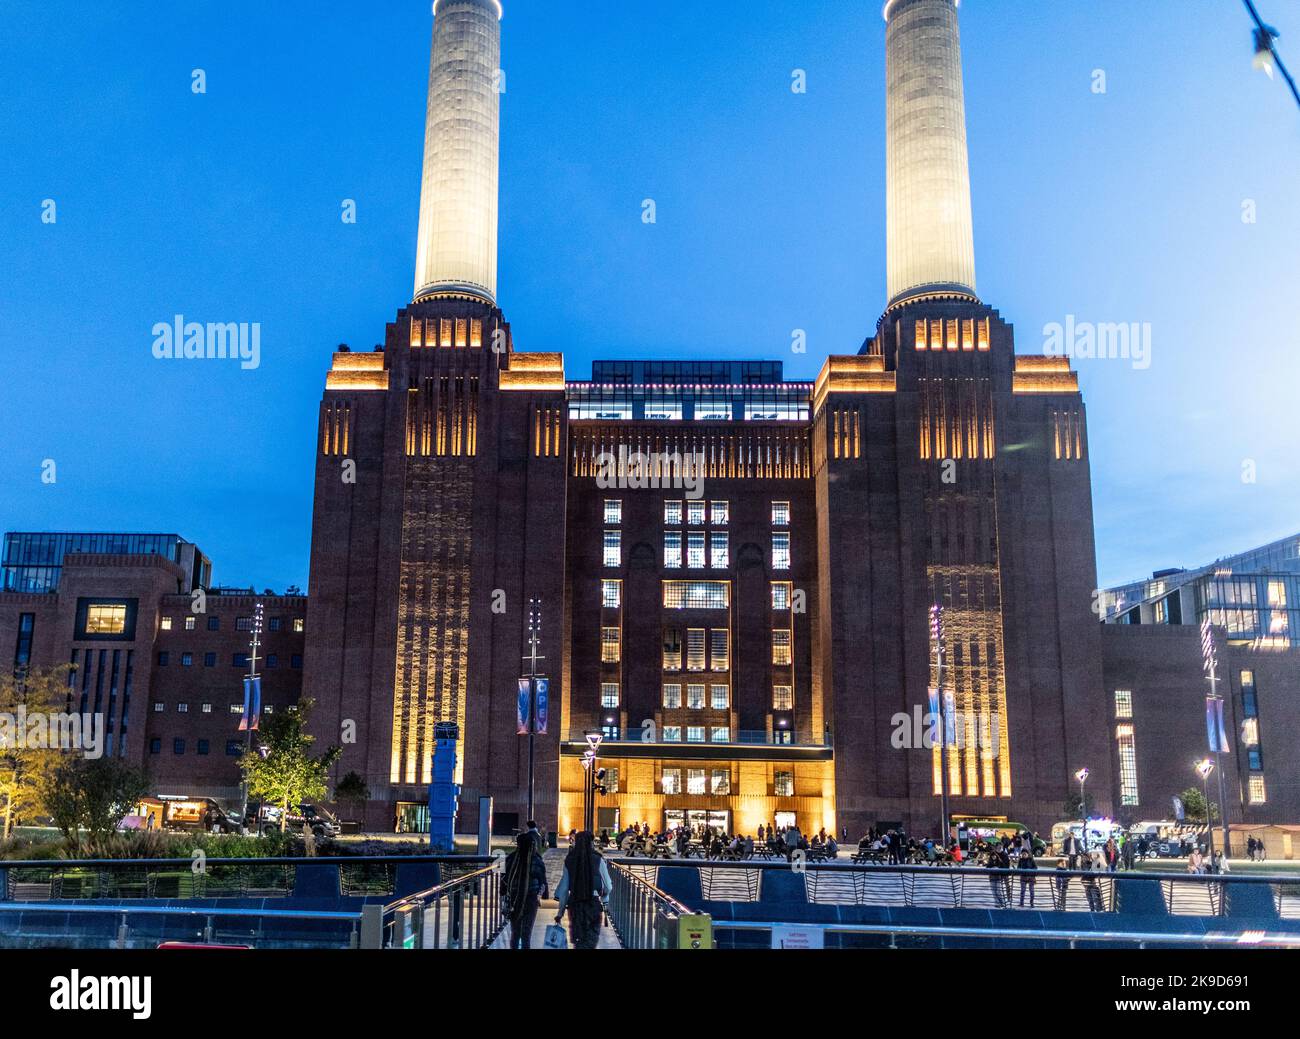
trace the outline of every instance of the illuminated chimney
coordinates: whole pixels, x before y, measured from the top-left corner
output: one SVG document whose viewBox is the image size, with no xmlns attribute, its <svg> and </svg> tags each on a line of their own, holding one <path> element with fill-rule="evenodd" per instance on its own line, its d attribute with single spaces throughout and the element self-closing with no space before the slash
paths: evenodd
<svg viewBox="0 0 1300 1039">
<path fill-rule="evenodd" d="M 956 293 L 976 297 L 976 287 L 969 174 L 957 0 L 888 0 L 883 11 L 887 24 L 887 260 L 889 305 L 919 296 Z"/>
<path fill-rule="evenodd" d="M 495 304 L 497 272 L 500 22 L 503 12 L 499 0 L 435 0 L 434 20 L 416 265 L 415 300 L 439 296 L 471 296 Z"/>
</svg>

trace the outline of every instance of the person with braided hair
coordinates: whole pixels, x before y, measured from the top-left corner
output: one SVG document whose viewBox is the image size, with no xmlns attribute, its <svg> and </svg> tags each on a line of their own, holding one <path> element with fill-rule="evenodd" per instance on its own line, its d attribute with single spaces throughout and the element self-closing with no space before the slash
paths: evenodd
<svg viewBox="0 0 1300 1039">
<path fill-rule="evenodd" d="M 612 883 L 606 862 L 595 848 L 592 835 L 588 830 L 576 834 L 573 845 L 565 860 L 563 876 L 556 890 L 558 905 L 556 923 L 561 923 L 566 907 L 569 913 L 569 928 L 572 947 L 576 949 L 596 949 L 599 938 L 605 900 L 612 890 Z"/>
<path fill-rule="evenodd" d="M 532 933 L 541 898 L 548 894 L 548 882 L 541 851 L 533 834 L 525 831 L 516 837 L 516 850 L 506 857 L 502 893 L 511 929 L 510 949 L 530 949 Z"/>
</svg>

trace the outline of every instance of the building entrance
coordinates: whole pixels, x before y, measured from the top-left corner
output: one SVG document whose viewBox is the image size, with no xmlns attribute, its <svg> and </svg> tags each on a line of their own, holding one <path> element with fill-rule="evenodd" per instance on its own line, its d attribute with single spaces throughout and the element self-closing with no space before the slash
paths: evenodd
<svg viewBox="0 0 1300 1039">
<path fill-rule="evenodd" d="M 730 818 L 732 814 L 728 811 L 679 809 L 669 809 L 664 812 L 666 829 L 676 829 L 686 825 L 694 835 L 707 827 L 723 833 L 730 833 Z"/>
</svg>

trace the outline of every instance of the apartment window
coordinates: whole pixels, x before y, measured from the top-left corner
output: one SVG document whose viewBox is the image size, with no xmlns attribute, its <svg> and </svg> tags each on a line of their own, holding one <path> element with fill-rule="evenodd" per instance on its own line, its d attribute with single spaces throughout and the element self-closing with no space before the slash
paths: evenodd
<svg viewBox="0 0 1300 1039">
<path fill-rule="evenodd" d="M 778 532 L 772 534 L 772 569 L 780 571 L 789 570 L 791 566 L 791 543 L 790 534 L 786 532 Z"/>
<path fill-rule="evenodd" d="M 150 755 L 157 755 L 161 753 L 161 747 L 162 743 L 161 738 L 154 737 L 150 741 Z"/>
<path fill-rule="evenodd" d="M 729 769 L 713 769 L 711 779 L 711 792 L 716 795 L 727 795 L 731 794 L 730 773 Z"/>
<path fill-rule="evenodd" d="M 779 666 L 789 666 L 792 662 L 792 632 L 787 629 L 777 629 L 772 631 L 772 664 Z"/>
<path fill-rule="evenodd" d="M 604 708 L 618 708 L 620 705 L 620 687 L 618 683 L 602 683 L 601 706 Z"/>
<path fill-rule="evenodd" d="M 161 630 L 166 631 L 171 631 L 172 629 L 173 621 L 171 617 L 163 617 L 160 622 Z"/>
<path fill-rule="evenodd" d="M 216 667 L 217 657 L 215 652 L 208 652 L 204 654 L 204 667 Z"/>
<path fill-rule="evenodd" d="M 710 637 L 711 669 L 715 672 L 725 672 L 729 670 L 729 631 L 725 629 L 711 629 Z"/>
<path fill-rule="evenodd" d="M 616 609 L 621 607 L 621 581 L 615 580 L 603 580 L 601 585 L 602 591 L 602 604 L 604 608 Z"/>
<path fill-rule="evenodd" d="M 185 755 L 186 743 L 185 738 L 174 738 L 173 743 L 173 751 L 174 755 Z"/>
<path fill-rule="evenodd" d="M 249 654 L 245 653 L 237 653 L 232 655 L 232 666 L 238 668 L 247 668 L 249 665 Z"/>
<path fill-rule="evenodd" d="M 267 655 L 265 659 L 265 668 L 268 670 L 278 668 L 278 655 L 273 653 Z"/>
<path fill-rule="evenodd" d="M 196 624 L 196 617 L 190 616 L 185 618 L 185 631 L 191 631 L 195 630 Z"/>
<path fill-rule="evenodd" d="M 18 635 L 15 648 L 14 664 L 16 669 L 25 668 L 30 662 L 34 630 L 35 615 L 31 613 L 24 613 L 19 616 L 18 629 Z"/>
<path fill-rule="evenodd" d="M 705 706 L 705 686 L 702 684 L 687 684 L 687 697 L 686 704 L 688 709 L 695 710 L 702 710 Z"/>
<path fill-rule="evenodd" d="M 153 702 L 153 713 L 163 713 L 165 710 L 165 704 L 161 702 Z"/>
<path fill-rule="evenodd" d="M 727 609 L 730 604 L 730 584 L 724 581 L 664 581 L 663 586 L 663 604 L 666 609 Z"/>
<path fill-rule="evenodd" d="M 713 532 L 710 537 L 711 559 L 711 566 L 715 569 L 725 569 L 730 566 L 729 547 L 729 535 L 725 532 Z"/>
<path fill-rule="evenodd" d="M 618 663 L 621 657 L 620 634 L 620 629 L 616 627 L 601 627 L 601 658 L 603 663 Z"/>
<path fill-rule="evenodd" d="M 663 731 L 663 738 L 665 743 L 680 743 L 682 740 L 682 730 L 680 726 L 664 726 Z"/>
<path fill-rule="evenodd" d="M 1247 746 L 1247 763 L 1249 768 L 1253 770 L 1262 770 L 1263 766 L 1262 759 L 1262 751 L 1258 745 Z"/>
<path fill-rule="evenodd" d="M 604 784 L 607 794 L 614 794 L 619 792 L 619 769 L 616 767 L 607 767 Z"/>
<path fill-rule="evenodd" d="M 622 514 L 622 500 L 606 500 L 604 503 L 604 523 L 608 525 L 619 525 L 623 523 Z"/>
<path fill-rule="evenodd" d="M 603 538 L 603 566 L 608 567 L 621 567 L 621 531 L 615 530 L 605 530 Z"/>
<path fill-rule="evenodd" d="M 206 739 L 199 739 L 197 742 L 197 753 L 201 756 L 208 756 L 210 749 L 210 742 Z"/>
<path fill-rule="evenodd" d="M 177 704 L 177 712 L 181 714 L 188 714 L 188 703 L 183 702 Z"/>
<path fill-rule="evenodd" d="M 210 616 L 207 620 L 207 629 L 210 631 L 216 631 L 220 630 L 220 618 L 217 616 Z"/>
<path fill-rule="evenodd" d="M 773 709 L 779 711 L 786 711 L 793 710 L 793 690 L 791 685 L 775 685 L 773 688 Z"/>
<path fill-rule="evenodd" d="M 183 652 L 181 658 L 181 663 L 183 667 L 190 667 L 193 663 L 193 654 L 189 652 Z"/>
<path fill-rule="evenodd" d="M 705 769 L 687 769 L 687 793 L 693 795 L 703 795 L 707 793 L 707 773 Z"/>
<path fill-rule="evenodd" d="M 169 665 L 169 652 L 165 651 L 158 652 L 157 658 L 158 666 L 165 667 Z"/>
<path fill-rule="evenodd" d="M 601 731 L 602 735 L 606 741 L 619 741 L 621 738 L 621 728 L 616 724 L 610 724 L 608 723 L 601 726 Z"/>
<path fill-rule="evenodd" d="M 1116 690 L 1114 693 L 1115 709 L 1115 717 L 1119 719 L 1131 719 L 1133 716 L 1132 693 L 1128 690 Z"/>
<path fill-rule="evenodd" d="M 201 713 L 206 714 L 212 714 L 212 703 L 203 703 L 201 706 Z"/>
<path fill-rule="evenodd" d="M 293 629 L 295 633 L 303 633 L 305 624 L 304 618 L 295 618 L 293 622 Z"/>
<path fill-rule="evenodd" d="M 706 565 L 705 553 L 706 549 L 705 532 L 701 531 L 690 531 L 687 536 L 687 567 L 691 569 L 703 569 Z"/>
<path fill-rule="evenodd" d="M 792 591 L 792 584 L 785 582 L 772 582 L 771 587 L 771 596 L 772 610 L 778 612 L 788 611 L 791 607 Z"/>
<path fill-rule="evenodd" d="M 291 669 L 301 669 L 303 665 L 303 656 L 300 654 L 293 654 L 291 657 Z"/>
<path fill-rule="evenodd" d="M 705 524 L 706 508 L 705 502 L 701 501 L 689 501 L 687 504 L 687 520 L 690 525 L 701 525 Z"/>
<path fill-rule="evenodd" d="M 664 684 L 662 688 L 662 704 L 663 708 L 673 710 L 682 708 L 682 685 L 673 683 L 675 684 Z"/>
<path fill-rule="evenodd" d="M 1265 777 L 1261 774 L 1251 774 L 1248 780 L 1249 802 L 1252 804 L 1265 804 L 1267 800 L 1265 781 Z"/>
<path fill-rule="evenodd" d="M 244 750 L 244 744 L 239 740 L 233 739 L 226 742 L 226 756 L 241 756 Z"/>
<path fill-rule="evenodd" d="M 774 796 L 783 797 L 790 797 L 794 796 L 794 776 L 793 772 L 785 771 L 776 771 L 774 774 Z"/>
<path fill-rule="evenodd" d="M 664 533 L 664 568 L 669 569 L 680 569 L 683 563 L 682 548 L 682 534 L 678 531 L 672 531 Z"/>
<path fill-rule="evenodd" d="M 282 628 L 282 618 L 278 617 L 269 618 L 268 626 L 268 630 L 272 632 L 279 632 Z"/>
<path fill-rule="evenodd" d="M 1116 727 L 1120 769 L 1121 804 L 1127 806 L 1135 806 L 1140 803 L 1138 791 L 1134 729 L 1131 724 L 1122 724 Z"/>
<path fill-rule="evenodd" d="M 250 617 L 236 617 L 236 631 L 252 631 L 254 626 L 254 618 Z"/>
<path fill-rule="evenodd" d="M 677 795 L 681 793 L 681 785 L 682 777 L 680 768 L 665 768 L 662 773 L 661 782 L 661 790 L 664 795 Z"/>
<path fill-rule="evenodd" d="M 790 525 L 790 502 L 773 502 L 771 510 L 771 522 L 773 526 L 782 527 Z"/>
<path fill-rule="evenodd" d="M 681 638 L 679 630 L 675 628 L 665 629 L 663 644 L 663 669 L 667 671 L 680 671 L 682 666 L 682 653 Z"/>
<path fill-rule="evenodd" d="M 91 604 L 87 606 L 85 634 L 90 636 L 113 635 L 125 634 L 127 606 L 123 604 Z"/>
<path fill-rule="evenodd" d="M 670 526 L 681 525 L 683 518 L 683 503 L 680 501 L 665 501 L 664 506 L 664 524 Z"/>
<path fill-rule="evenodd" d="M 712 726 L 710 732 L 710 741 L 716 743 L 726 743 L 730 742 L 730 728 L 727 726 Z"/>
<path fill-rule="evenodd" d="M 729 709 L 729 686 L 722 684 L 715 684 L 710 687 L 710 707 L 714 710 L 725 710 Z"/>
<path fill-rule="evenodd" d="M 687 743 L 705 743 L 705 726 L 687 726 Z"/>
<path fill-rule="evenodd" d="M 244 712 L 244 708 L 242 703 L 231 703 L 229 706 L 229 712 L 233 715 L 242 715 Z"/>
<path fill-rule="evenodd" d="M 711 503 L 710 513 L 711 523 L 715 526 L 726 526 L 729 522 L 729 502 L 723 501 L 715 501 Z"/>
<path fill-rule="evenodd" d="M 688 671 L 695 672 L 702 672 L 706 670 L 706 634 L 705 629 L 688 629 L 687 636 L 687 657 L 686 666 Z"/>
<path fill-rule="evenodd" d="M 1247 718 L 1243 721 L 1242 728 L 1242 741 L 1245 746 L 1250 747 L 1258 746 L 1259 741 L 1259 722 L 1257 718 Z"/>
</svg>

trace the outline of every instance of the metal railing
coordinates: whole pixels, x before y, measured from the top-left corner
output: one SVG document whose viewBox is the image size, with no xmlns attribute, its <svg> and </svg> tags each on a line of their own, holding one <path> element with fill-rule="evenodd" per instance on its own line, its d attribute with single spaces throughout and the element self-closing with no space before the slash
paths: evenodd
<svg viewBox="0 0 1300 1039">
<path fill-rule="evenodd" d="M 368 905 L 362 909 L 361 948 L 406 949 L 482 949 L 491 947 L 506 924 L 501 902 L 501 867 L 494 863 L 386 905 Z"/>
<path fill-rule="evenodd" d="M 644 876 L 645 867 L 609 861 L 612 889 L 608 903 L 608 912 L 611 922 L 623 948 L 643 950 L 670 947 L 678 918 L 693 914 L 691 910 L 658 888 Z"/>
<path fill-rule="evenodd" d="M 1141 871 L 1116 872 L 1043 869 L 1032 871 L 944 865 L 927 866 L 862 864 L 844 860 L 795 862 L 748 860 L 703 860 L 696 858 L 646 859 L 613 859 L 610 863 L 636 869 L 638 877 L 651 887 L 657 886 L 660 868 L 689 868 L 698 871 L 703 901 L 757 902 L 761 899 L 762 880 L 775 872 L 802 876 L 804 898 L 811 904 L 952 909 L 1012 909 L 1105 913 L 1118 913 L 1127 895 L 1136 900 L 1141 882 L 1153 885 L 1149 903 L 1174 916 L 1225 916 L 1232 912 L 1235 893 L 1243 901 L 1250 889 L 1267 888 L 1274 908 L 1282 919 L 1300 918 L 1300 878 L 1279 876 L 1173 874 Z"/>
</svg>

